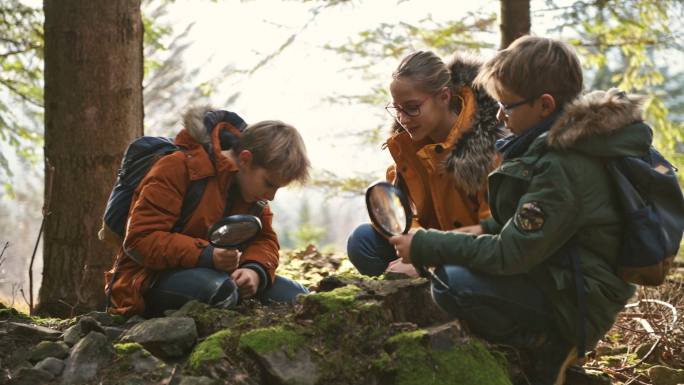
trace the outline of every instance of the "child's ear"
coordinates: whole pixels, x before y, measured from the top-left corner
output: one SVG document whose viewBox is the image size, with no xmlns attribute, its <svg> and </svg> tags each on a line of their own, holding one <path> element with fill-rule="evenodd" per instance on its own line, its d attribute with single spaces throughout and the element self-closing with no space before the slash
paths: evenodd
<svg viewBox="0 0 684 385">
<path fill-rule="evenodd" d="M 253 154 L 248 150 L 242 150 L 238 155 L 238 160 L 241 167 L 247 166 L 251 166 L 251 165 L 253 158 Z"/>
<path fill-rule="evenodd" d="M 444 86 L 440 92 L 440 99 L 448 104 L 453 96 L 451 91 L 450 88 Z"/>
<path fill-rule="evenodd" d="M 544 94 L 540 97 L 542 110 L 542 115 L 545 117 L 549 116 L 555 112 L 556 110 L 556 104 L 555 99 L 552 95 L 548 94 Z"/>
</svg>

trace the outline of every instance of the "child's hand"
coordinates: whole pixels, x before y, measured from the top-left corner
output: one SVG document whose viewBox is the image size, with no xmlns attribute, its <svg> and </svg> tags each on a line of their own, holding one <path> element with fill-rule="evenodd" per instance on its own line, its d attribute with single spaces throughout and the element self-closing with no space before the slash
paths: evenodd
<svg viewBox="0 0 684 385">
<path fill-rule="evenodd" d="M 239 294 L 241 298 L 249 298 L 255 295 L 259 286 L 259 276 L 257 272 L 251 269 L 247 268 L 239 268 L 234 271 L 231 275 L 231 277 L 237 285 L 239 290 Z"/>
<path fill-rule="evenodd" d="M 388 267 L 385 272 L 392 272 L 397 273 L 404 274 L 410 277 L 419 277 L 418 273 L 413 265 L 404 263 L 399 258 L 389 263 Z"/>
<path fill-rule="evenodd" d="M 212 259 L 215 268 L 222 271 L 231 272 L 235 270 L 238 266 L 240 257 L 240 251 L 236 249 L 230 249 L 214 248 Z"/>
<path fill-rule="evenodd" d="M 402 259 L 402 262 L 409 264 L 411 263 L 410 250 L 412 239 L 415 233 L 411 232 L 409 233 L 396 236 L 389 238 L 389 242 L 393 245 L 396 251 L 398 256 Z"/>
</svg>

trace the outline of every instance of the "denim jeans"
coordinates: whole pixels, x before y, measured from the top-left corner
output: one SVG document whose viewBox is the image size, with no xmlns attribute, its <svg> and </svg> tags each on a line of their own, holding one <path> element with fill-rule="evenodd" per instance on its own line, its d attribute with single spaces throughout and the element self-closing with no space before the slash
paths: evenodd
<svg viewBox="0 0 684 385">
<path fill-rule="evenodd" d="M 432 285 L 432 296 L 436 303 L 451 316 L 465 322 L 471 332 L 494 343 L 505 344 L 520 348 L 532 348 L 544 338 L 558 334 L 551 304 L 538 287 L 524 274 L 508 276 L 496 276 L 479 273 L 458 265 L 439 266 L 435 271 L 438 277 L 448 284 L 448 290 L 440 285 Z"/>
<path fill-rule="evenodd" d="M 370 224 L 362 224 L 355 229 L 349 237 L 347 243 L 347 253 L 350 260 L 360 273 L 364 275 L 377 276 L 383 273 L 387 268 L 390 262 L 398 258 L 393 247 L 386 238 L 376 232 Z"/>
<path fill-rule="evenodd" d="M 557 329 L 550 304 L 539 288 L 524 275 L 504 276 L 495 276 L 474 272 L 465 267 L 454 265 L 439 266 L 435 271 L 439 278 L 449 286 L 448 290 L 437 283 L 432 285 L 432 295 L 437 305 L 452 317 L 465 321 L 472 333 L 492 342 L 524 348 L 534 346 L 542 337 L 556 333 Z M 398 258 L 394 249 L 385 238 L 377 233 L 370 224 L 362 224 L 355 229 L 348 239 L 347 248 L 349 259 L 361 274 L 375 276 L 382 274 L 392 260 Z"/>
<path fill-rule="evenodd" d="M 148 290 L 144 294 L 146 306 L 145 316 L 150 317 L 163 315 L 164 311 L 170 309 L 177 309 L 190 300 L 195 300 L 215 306 L 222 307 L 229 307 L 236 304 L 239 300 L 237 287 L 230 277 L 229 273 L 209 268 L 198 267 L 187 269 L 174 269 L 160 272 Z M 273 285 L 265 291 L 258 293 L 255 298 L 266 304 L 270 302 L 278 302 L 293 303 L 298 294 L 308 294 L 308 290 L 297 282 L 281 276 L 276 275 Z"/>
</svg>

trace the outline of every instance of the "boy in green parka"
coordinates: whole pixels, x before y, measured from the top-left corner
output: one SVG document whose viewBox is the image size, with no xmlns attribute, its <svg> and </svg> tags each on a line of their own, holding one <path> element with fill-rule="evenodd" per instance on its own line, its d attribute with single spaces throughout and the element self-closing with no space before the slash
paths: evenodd
<svg viewBox="0 0 684 385">
<path fill-rule="evenodd" d="M 566 369 L 583 354 L 583 347 L 592 348 L 609 329 L 635 289 L 615 274 L 623 227 L 613 184 L 599 156 L 642 156 L 648 151 L 652 137 L 651 129 L 642 122 L 642 98 L 614 90 L 598 91 L 582 96 L 583 80 L 578 58 L 569 45 L 552 39 L 524 36 L 498 53 L 484 65 L 475 81 L 500 103 L 497 117 L 514 134 L 496 143 L 504 162 L 489 175 L 489 201 L 494 223 L 497 233 L 480 235 L 422 229 L 390 239 L 402 261 L 420 266 L 436 266 L 435 272 L 449 287 L 434 284 L 432 288 L 434 300 L 451 315 L 465 321 L 472 332 L 490 341 L 514 346 L 526 353 L 530 364 L 524 371 L 533 385 L 563 384 Z M 583 285 L 577 290 L 576 279 Z"/>
</svg>

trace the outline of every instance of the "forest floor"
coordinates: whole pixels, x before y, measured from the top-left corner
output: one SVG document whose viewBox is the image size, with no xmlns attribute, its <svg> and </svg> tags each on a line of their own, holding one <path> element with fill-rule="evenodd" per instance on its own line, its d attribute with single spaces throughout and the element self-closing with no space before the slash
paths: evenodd
<svg viewBox="0 0 684 385">
<path fill-rule="evenodd" d="M 609 377 L 612 384 L 634 384 L 673 385 L 684 382 L 684 327 L 679 316 L 684 309 L 684 264 L 679 263 L 665 283 L 657 288 L 648 288 L 640 287 L 631 302 L 619 316 L 615 325 L 594 350 L 589 352 L 582 365 L 584 371 Z M 282 253 L 279 274 L 295 279 L 314 291 L 325 291 L 317 286 L 327 280 L 323 278 L 334 276 L 357 276 L 353 267 L 344 255 L 320 253 L 315 247 L 311 246 L 305 249 Z M 29 322 L 36 320 L 17 313 L 15 309 L 25 310 L 16 298 L 12 298 L 14 303 L 4 302 L 5 306 L 0 306 L 0 319 L 6 319 L 9 314 L 13 320 L 22 319 Z M 19 346 L 36 344 L 36 341 L 24 341 L 13 338 L 4 340 L 0 350 L 10 352 Z M 68 320 L 50 319 L 40 319 L 39 324 L 61 330 L 68 324 L 73 323 Z M 6 305 L 13 309 L 3 309 Z M 595 383 L 586 381 L 577 383 Z"/>
</svg>

